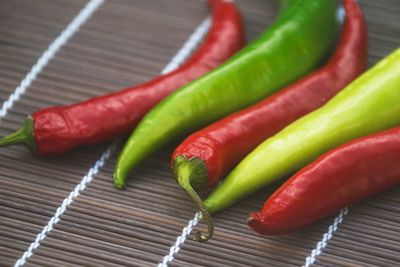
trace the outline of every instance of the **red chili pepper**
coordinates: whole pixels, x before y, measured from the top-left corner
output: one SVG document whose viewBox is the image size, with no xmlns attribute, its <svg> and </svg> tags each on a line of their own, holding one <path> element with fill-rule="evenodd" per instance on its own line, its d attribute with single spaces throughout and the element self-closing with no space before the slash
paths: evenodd
<svg viewBox="0 0 400 267">
<path fill-rule="evenodd" d="M 364 71 L 367 67 L 367 32 L 365 22 L 362 13 L 354 0 L 344 0 L 346 15 L 340 40 L 332 57 L 326 65 L 280 92 L 251 107 L 231 115 L 189 136 L 177 147 L 172 156 L 171 166 L 177 179 L 181 186 L 190 183 L 194 188 L 198 188 L 213 185 L 248 153 L 262 141 L 278 132 L 290 123 L 321 106 Z"/>
<path fill-rule="evenodd" d="M 323 155 L 315 161 L 301 170 L 280 187 L 266 202 L 261 212 L 251 214 L 248 223 L 254 230 L 262 234 L 270 235 L 285 234 L 331 214 L 349 205 L 400 184 L 400 126 L 380 133 L 364 137 L 343 145 Z"/>
<path fill-rule="evenodd" d="M 114 93 L 94 98 L 74 105 L 48 108 L 33 113 L 32 118 L 28 119 L 23 129 L 0 141 L 0 146 L 4 146 L 19 143 L 23 143 L 40 155 L 59 154 L 77 146 L 102 142 L 120 135 L 128 134 L 151 108 L 172 92 L 207 73 L 229 58 L 243 46 L 245 41 L 241 15 L 232 1 L 224 0 L 209 0 L 212 10 L 212 24 L 205 40 L 200 48 L 186 63 L 176 70 L 168 74 L 162 75 L 146 83 Z"/>
</svg>

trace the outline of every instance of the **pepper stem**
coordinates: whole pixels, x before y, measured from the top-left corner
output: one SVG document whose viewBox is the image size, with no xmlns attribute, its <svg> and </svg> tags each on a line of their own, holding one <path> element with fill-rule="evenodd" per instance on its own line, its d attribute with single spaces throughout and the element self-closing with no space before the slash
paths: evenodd
<svg viewBox="0 0 400 267">
<path fill-rule="evenodd" d="M 25 143 L 26 136 L 25 132 L 23 128 L 22 128 L 17 131 L 5 137 L 0 140 L 0 147 L 4 147 L 12 145 L 17 144 Z"/>
<path fill-rule="evenodd" d="M 194 234 L 195 238 L 195 240 L 201 242 L 205 242 L 209 240 L 212 236 L 214 231 L 214 224 L 211 216 L 208 211 L 203 204 L 202 200 L 197 193 L 193 188 L 190 183 L 189 179 L 180 179 L 179 182 L 180 186 L 185 190 L 200 210 L 202 214 L 201 219 L 205 219 L 208 227 L 208 233 L 206 234 L 201 233 L 200 231 L 196 231 Z"/>
<path fill-rule="evenodd" d="M 37 151 L 36 150 L 36 146 L 34 142 L 33 123 L 33 119 L 29 116 L 25 121 L 22 128 L 21 128 L 17 131 L 1 139 L 0 140 L 0 147 L 4 147 L 13 145 L 18 144 L 24 144 L 27 148 L 33 152 Z"/>
<path fill-rule="evenodd" d="M 205 242 L 210 239 L 213 234 L 214 228 L 214 224 L 209 212 L 205 207 L 202 200 L 197 193 L 195 189 L 206 187 L 208 182 L 207 169 L 204 160 L 195 157 L 188 160 L 185 155 L 179 155 L 174 159 L 174 163 L 173 167 L 174 175 L 178 183 L 188 194 L 194 202 L 199 208 L 201 212 L 201 219 L 206 221 L 208 228 L 208 233 L 203 235 L 200 231 L 195 232 L 194 236 L 196 241 Z"/>
</svg>

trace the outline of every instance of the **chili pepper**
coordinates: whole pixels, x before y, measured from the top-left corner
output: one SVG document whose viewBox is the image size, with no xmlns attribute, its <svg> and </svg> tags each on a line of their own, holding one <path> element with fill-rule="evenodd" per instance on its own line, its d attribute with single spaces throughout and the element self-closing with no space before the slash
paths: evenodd
<svg viewBox="0 0 400 267">
<path fill-rule="evenodd" d="M 25 144 L 30 150 L 40 155 L 58 154 L 64 152 L 80 145 L 93 144 L 109 140 L 117 136 L 128 134 L 150 109 L 169 94 L 184 85 L 198 78 L 216 67 L 235 53 L 243 46 L 245 41 L 241 15 L 232 1 L 222 0 L 209 0 L 212 10 L 212 24 L 203 44 L 198 50 L 186 63 L 176 70 L 140 85 L 128 88 L 118 92 L 94 98 L 81 103 L 68 106 L 46 108 L 38 111 L 29 116 L 20 130 L 13 134 L 0 140 L 0 147 L 21 143 Z"/>
<path fill-rule="evenodd" d="M 294 122 L 277 134 L 262 143 L 239 163 L 222 184 L 205 200 L 204 205 L 210 213 L 215 213 L 229 206 L 259 189 L 284 176 L 290 174 L 311 162 L 325 152 L 350 140 L 399 125 L 400 125 L 400 48 L 366 72 L 339 93 L 324 106 Z"/>
<path fill-rule="evenodd" d="M 381 192 L 389 188 L 400 184 L 400 126 L 380 133 L 364 137 L 343 145 L 321 156 L 315 161 L 302 169 L 281 186 L 266 202 L 261 212 L 251 214 L 248 222 L 250 226 L 259 233 L 268 235 L 285 234 L 318 220 L 356 202 Z"/>
<path fill-rule="evenodd" d="M 114 176 L 114 183 L 117 188 L 124 187 L 127 173 L 142 160 L 158 148 L 167 143 L 179 135 L 198 129 L 237 110 L 253 104 L 303 75 L 316 66 L 329 50 L 336 35 L 337 25 L 335 18 L 335 2 L 328 0 L 294 0 L 284 3 L 285 9 L 276 23 L 256 40 L 225 63 L 220 67 L 171 95 L 149 112 L 140 123 L 131 136 L 119 157 Z M 207 239 L 207 236 L 197 236 L 199 240 Z"/>
<path fill-rule="evenodd" d="M 321 106 L 364 71 L 367 67 L 367 32 L 364 17 L 354 0 L 344 0 L 346 16 L 342 31 L 340 40 L 334 53 L 326 65 L 279 92 L 255 105 L 231 115 L 187 137 L 175 150 L 172 157 L 171 165 L 174 175 L 180 186 L 186 190 L 199 207 L 203 207 L 200 198 L 194 190 L 213 185 L 247 154 L 265 139 L 275 134 L 292 122 Z"/>
</svg>

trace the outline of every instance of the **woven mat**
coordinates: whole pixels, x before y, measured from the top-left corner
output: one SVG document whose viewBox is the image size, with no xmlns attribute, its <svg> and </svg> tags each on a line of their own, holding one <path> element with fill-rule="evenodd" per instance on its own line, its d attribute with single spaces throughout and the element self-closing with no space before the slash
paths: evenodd
<svg viewBox="0 0 400 267">
<path fill-rule="evenodd" d="M 61 49 L 43 70 L 27 91 L 0 122 L 0 137 L 19 128 L 26 115 L 38 109 L 53 105 L 68 104 L 145 81 L 159 73 L 208 14 L 208 9 L 204 0 L 109 0 L 99 7 L 82 27 Z M 169 156 L 176 144 L 172 144 L 150 157 L 132 173 L 126 191 L 117 191 L 112 185 L 111 178 L 118 148 L 80 194 L 67 208 L 59 221 L 40 238 L 39 245 L 28 254 L 26 266 L 154 266 L 161 262 L 196 211 L 195 207 L 171 177 L 168 166 Z M 110 144 L 104 144 L 79 149 L 60 157 L 44 158 L 33 156 L 20 146 L 0 149 L 0 266 L 12 266 L 38 237 L 64 200 L 94 165 Z M 302 266 L 333 222 L 335 216 L 327 218 L 291 235 L 270 238 L 259 236 L 247 227 L 246 220 L 248 213 L 259 209 L 275 186 L 263 190 L 229 209 L 215 216 L 215 237 L 204 245 L 188 239 L 170 265 L 175 266 Z M 40 0 L 36 1 L 2 0 L 0 4 L 0 102 L 6 101 L 48 46 L 88 2 L 81 0 Z M 341 224 L 315 261 L 313 266 L 400 266 L 400 188 L 395 188 L 351 207 Z M 360 0 L 369 28 L 371 65 L 400 45 L 400 0 Z M 244 16 L 249 40 L 254 38 L 273 21 L 278 10 L 277 1 L 253 0 L 237 0 Z"/>
</svg>

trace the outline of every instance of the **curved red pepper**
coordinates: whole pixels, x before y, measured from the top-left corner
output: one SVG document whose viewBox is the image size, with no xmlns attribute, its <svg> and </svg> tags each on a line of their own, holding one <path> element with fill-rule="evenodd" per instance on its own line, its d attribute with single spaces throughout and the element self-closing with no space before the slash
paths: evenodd
<svg viewBox="0 0 400 267">
<path fill-rule="evenodd" d="M 194 187 L 212 186 L 216 183 L 249 152 L 264 140 L 278 132 L 290 123 L 321 106 L 364 71 L 367 67 L 367 32 L 364 17 L 354 0 L 344 0 L 346 15 L 340 40 L 332 57 L 326 65 L 285 89 L 251 107 L 231 115 L 189 136 L 177 147 L 172 156 L 171 166 L 177 177 L 179 170 L 173 169 L 185 160 L 193 162 L 195 173 L 189 174 Z M 206 171 L 201 171 L 198 166 L 205 166 Z M 201 177 L 193 177 L 200 173 L 206 173 Z M 186 171 L 186 166 L 182 164 Z"/>
<path fill-rule="evenodd" d="M 400 184 L 400 126 L 383 132 L 358 139 L 343 145 L 325 154 L 309 165 L 305 167 L 292 177 L 271 196 L 265 204 L 261 212 L 251 214 L 248 223 L 254 230 L 262 234 L 270 235 L 285 234 L 331 214 L 351 204 Z"/>
<path fill-rule="evenodd" d="M 245 41 L 241 15 L 232 1 L 224 0 L 209 0 L 212 10 L 212 24 L 203 44 L 193 56 L 183 65 L 176 70 L 168 74 L 162 75 L 150 81 L 137 86 L 131 87 L 118 92 L 94 98 L 81 103 L 68 106 L 46 108 L 33 113 L 33 144 L 29 144 L 28 137 L 32 138 L 32 133 L 23 133 L 25 139 L 19 141 L 25 142 L 28 147 L 33 147 L 37 154 L 43 155 L 56 154 L 69 150 L 77 146 L 102 142 L 120 135 L 128 134 L 151 108 L 173 91 L 200 77 L 225 61 L 243 46 Z M 0 146 L 17 143 L 15 133 L 7 144 L 7 136 Z"/>
</svg>

